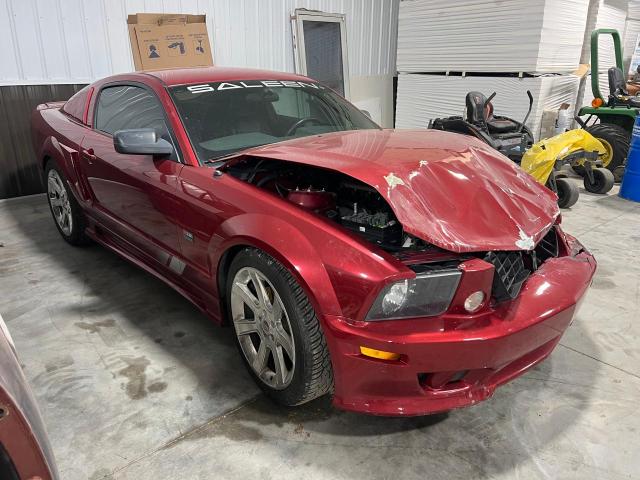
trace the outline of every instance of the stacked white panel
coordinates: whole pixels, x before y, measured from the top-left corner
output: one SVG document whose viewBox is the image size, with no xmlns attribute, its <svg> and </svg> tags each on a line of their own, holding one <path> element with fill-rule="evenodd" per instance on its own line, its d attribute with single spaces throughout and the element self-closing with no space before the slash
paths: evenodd
<svg viewBox="0 0 640 480">
<path fill-rule="evenodd" d="M 630 0 L 628 5 L 627 14 L 627 18 L 624 35 L 624 42 L 623 49 L 624 53 L 623 58 L 624 63 L 627 70 L 631 67 L 631 62 L 633 54 L 638 43 L 638 37 L 640 34 L 640 0 Z"/>
<path fill-rule="evenodd" d="M 475 72 L 541 72 L 566 73 L 574 71 L 579 63 L 589 2 L 584 0 L 514 0 L 488 3 L 483 0 L 404 0 L 400 3 L 397 64 L 399 72 L 441 72 L 452 71 Z"/>
<path fill-rule="evenodd" d="M 627 13 L 629 6 L 629 0 L 600 0 L 591 6 L 587 20 L 584 47 L 582 57 L 584 62 L 590 63 L 591 59 L 590 54 L 591 50 L 590 46 L 591 34 L 592 30 L 605 28 L 617 30 L 623 40 L 625 32 Z M 609 92 L 607 69 L 616 65 L 615 52 L 612 35 L 600 35 L 598 43 L 598 75 L 600 92 L 606 101 Z M 585 106 L 591 105 L 593 98 L 591 79 L 587 77 L 583 96 L 580 103 Z"/>
<path fill-rule="evenodd" d="M 579 79 L 573 75 L 561 75 L 519 78 L 515 77 L 455 76 L 408 74 L 399 75 L 396 116 L 396 128 L 426 128 L 431 119 L 463 114 L 465 107 L 465 98 L 467 91 L 481 91 L 487 98 L 494 90 L 497 94 L 492 101 L 495 114 L 511 117 L 519 121 L 525 118 L 528 107 L 527 89 L 531 91 L 534 99 L 532 111 L 527 123 L 537 140 L 543 111 L 548 109 L 556 110 L 564 103 L 570 104 L 572 117 L 577 92 Z"/>
<path fill-rule="evenodd" d="M 627 15 L 628 19 L 639 20 L 640 20 L 640 1 L 638 0 L 630 0 L 628 3 Z"/>
<path fill-rule="evenodd" d="M 627 19 L 623 47 L 623 62 L 627 71 L 629 68 L 631 63 L 632 57 L 638 42 L 638 37 L 640 34 L 640 20 L 632 19 Z"/>
<path fill-rule="evenodd" d="M 605 28 L 610 29 L 616 29 L 623 37 L 625 30 L 625 25 L 627 16 L 628 0 L 600 0 L 591 10 L 588 15 L 586 28 L 584 57 L 588 62 L 590 58 L 590 35 L 593 30 Z M 611 35 L 602 35 L 599 37 L 598 50 L 599 71 L 605 71 L 612 66 L 615 66 L 615 52 Z"/>
</svg>

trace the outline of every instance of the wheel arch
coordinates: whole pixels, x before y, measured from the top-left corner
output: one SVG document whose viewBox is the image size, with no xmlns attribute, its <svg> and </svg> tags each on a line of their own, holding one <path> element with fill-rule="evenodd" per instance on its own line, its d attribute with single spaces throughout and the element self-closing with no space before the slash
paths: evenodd
<svg viewBox="0 0 640 480">
<path fill-rule="evenodd" d="M 63 172 L 71 186 L 73 186 L 77 180 L 74 169 L 68 163 L 62 147 L 55 137 L 49 135 L 44 142 L 38 153 L 38 160 L 40 168 L 44 172 L 49 162 L 53 160 L 59 168 L 63 170 Z"/>
<path fill-rule="evenodd" d="M 80 204 L 85 204 L 87 193 L 82 191 L 82 187 L 77 170 L 77 165 L 79 161 L 79 152 L 64 146 L 53 136 L 49 136 L 45 140 L 37 155 L 38 162 L 42 172 L 44 173 L 50 161 L 55 161 L 56 166 L 61 169 L 73 195 Z"/>
<path fill-rule="evenodd" d="M 233 260 L 238 253 L 247 248 L 252 248 L 252 245 L 240 243 L 231 246 L 222 253 L 218 262 L 216 273 L 216 285 L 220 300 L 220 312 L 221 316 L 220 321 L 222 325 L 229 325 L 228 315 L 229 309 L 227 303 L 226 293 L 228 286 L 228 275 L 229 269 Z"/>
<path fill-rule="evenodd" d="M 64 155 L 60 144 L 55 137 L 49 136 L 44 141 L 37 155 L 39 165 L 42 170 L 46 169 L 47 162 L 53 159 L 57 161 L 58 165 L 66 170 L 64 163 Z"/>
<path fill-rule="evenodd" d="M 215 279 L 220 299 L 222 323 L 226 322 L 228 309 L 226 302 L 226 291 L 228 287 L 228 272 L 233 258 L 244 248 L 258 248 L 282 264 L 301 286 L 319 317 L 323 314 L 339 315 L 341 310 L 334 288 L 320 254 L 310 241 L 297 227 L 277 217 L 263 214 L 244 214 L 229 219 L 220 226 L 219 235 L 226 239 L 217 249 L 211 248 L 211 266 L 215 267 Z M 263 228 L 269 224 L 272 228 Z"/>
</svg>

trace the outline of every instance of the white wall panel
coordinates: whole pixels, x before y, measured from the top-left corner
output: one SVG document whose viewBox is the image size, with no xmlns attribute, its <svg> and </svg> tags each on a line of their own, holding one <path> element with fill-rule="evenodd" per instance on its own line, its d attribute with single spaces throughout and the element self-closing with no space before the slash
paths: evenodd
<svg viewBox="0 0 640 480">
<path fill-rule="evenodd" d="M 64 43 L 67 55 L 67 60 L 69 67 L 69 80 L 78 83 L 86 82 L 93 78 L 98 78 L 93 74 L 90 56 L 88 35 L 94 32 L 87 31 L 84 22 L 84 16 L 82 12 L 82 0 L 58 0 L 59 4 Z M 31 61 L 29 57 L 22 55 L 21 60 L 23 65 L 27 64 Z M 46 83 L 46 76 L 41 80 Z"/>
<path fill-rule="evenodd" d="M 2 40 L 4 43 L 3 48 L 0 48 L 0 69 L 2 76 L 10 81 L 22 78 L 22 72 L 18 60 L 18 55 L 14 29 L 14 23 L 12 20 L 12 14 L 9 3 L 5 0 L 0 5 L 0 32 L 2 32 Z"/>
<path fill-rule="evenodd" d="M 147 12 L 206 14 L 215 64 L 293 71 L 294 67 L 290 17 L 297 7 L 346 14 L 350 77 L 392 75 L 395 71 L 396 35 L 399 0 L 0 0 L 0 84 L 85 83 L 110 74 L 131 71 L 133 67 L 126 23 L 127 14 Z"/>
<path fill-rule="evenodd" d="M 49 0 L 39 0 L 34 4 L 38 14 L 37 22 L 35 27 L 39 32 L 42 44 L 44 61 L 43 72 L 45 76 L 51 79 L 52 83 L 63 81 L 69 77 L 68 59 L 62 26 L 60 21 L 51 21 L 51 19 L 57 20 L 59 17 L 57 2 Z"/>
</svg>

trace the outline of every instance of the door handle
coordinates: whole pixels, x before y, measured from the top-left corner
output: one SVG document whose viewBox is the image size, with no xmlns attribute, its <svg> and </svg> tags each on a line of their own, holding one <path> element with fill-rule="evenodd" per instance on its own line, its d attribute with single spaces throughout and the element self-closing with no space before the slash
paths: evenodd
<svg viewBox="0 0 640 480">
<path fill-rule="evenodd" d="M 88 149 L 83 149 L 82 151 L 82 155 L 88 162 L 90 165 L 97 158 L 93 149 L 94 148 L 90 148 Z"/>
</svg>

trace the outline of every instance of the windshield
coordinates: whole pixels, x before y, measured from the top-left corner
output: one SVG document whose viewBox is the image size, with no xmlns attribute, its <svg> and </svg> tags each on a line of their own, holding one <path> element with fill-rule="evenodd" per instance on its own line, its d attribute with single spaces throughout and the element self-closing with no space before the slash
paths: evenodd
<svg viewBox="0 0 640 480">
<path fill-rule="evenodd" d="M 200 161 L 205 162 L 248 148 L 295 138 L 331 132 L 362 129 L 375 129 L 379 127 L 363 113 L 331 90 L 317 83 L 307 82 L 265 80 L 261 81 L 238 81 L 179 86 L 168 88 Z"/>
</svg>

